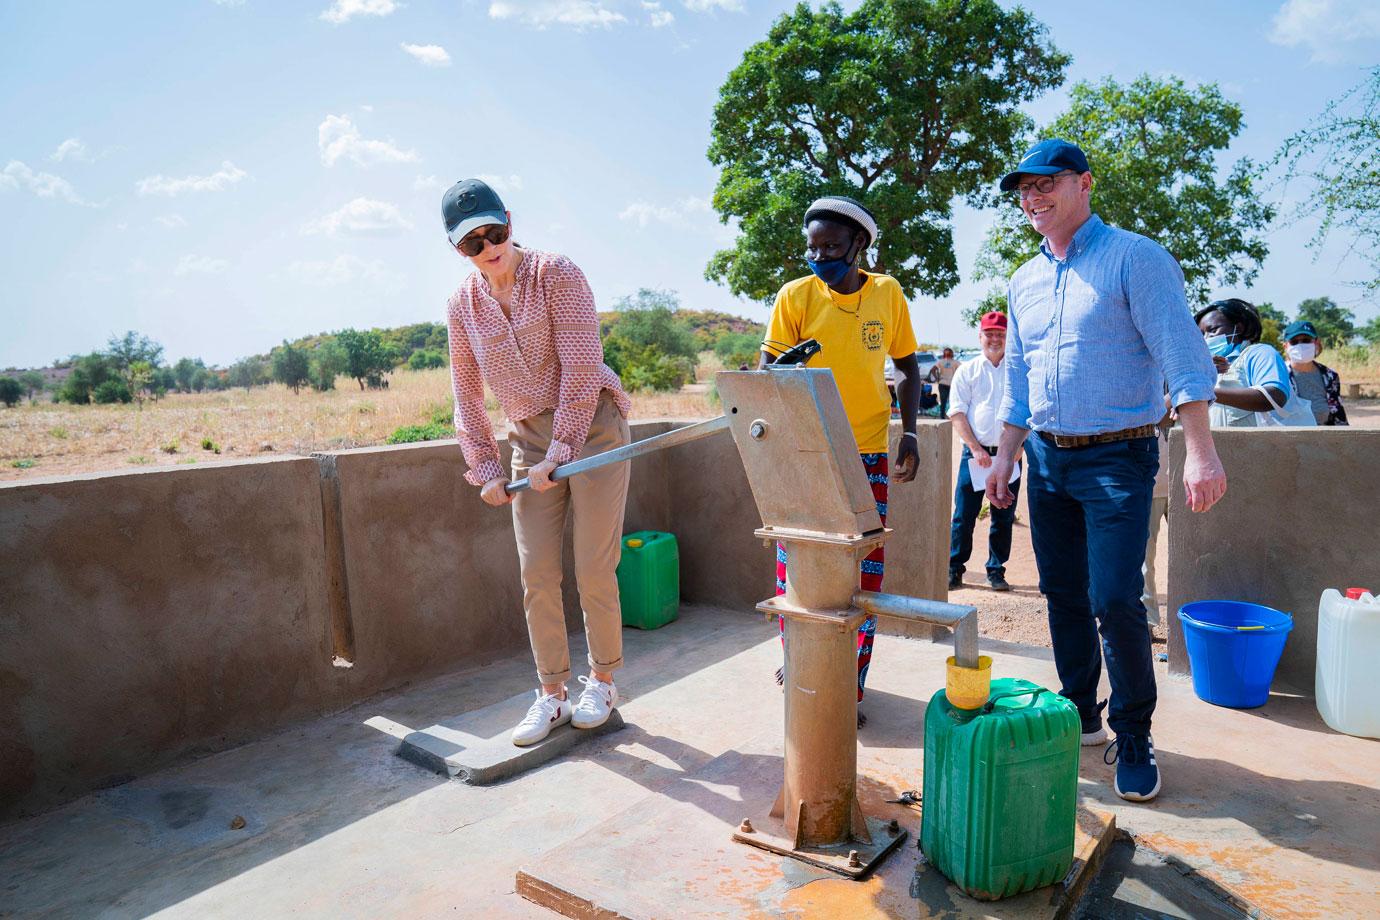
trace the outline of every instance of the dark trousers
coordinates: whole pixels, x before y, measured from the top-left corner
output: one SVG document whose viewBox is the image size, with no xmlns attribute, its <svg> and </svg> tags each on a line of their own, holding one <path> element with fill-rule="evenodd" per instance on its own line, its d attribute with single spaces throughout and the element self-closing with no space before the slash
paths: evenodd
<svg viewBox="0 0 1380 920">
<path fill-rule="evenodd" d="M 973 456 L 969 447 L 965 445 L 960 458 L 958 479 L 954 495 L 954 511 L 951 524 L 949 570 L 951 579 L 962 576 L 973 549 L 973 535 L 984 497 L 985 492 L 973 491 L 968 462 Z M 988 541 L 989 554 L 986 565 L 987 577 L 1004 576 L 1006 563 L 1010 556 L 1013 526 L 1016 514 L 1016 503 L 1021 483 L 1020 478 L 1010 485 L 1014 502 L 1006 509 L 991 508 Z M 995 447 L 987 452 L 995 453 Z"/>
<path fill-rule="evenodd" d="M 1058 448 L 1033 432 L 1027 440 L 1027 496 L 1032 540 L 1043 594 L 1046 598 L 1056 668 L 1062 684 L 1061 694 L 1075 703 L 1085 720 L 1095 716 L 1102 662 L 1105 657 L 1111 689 L 1107 723 L 1115 733 L 1148 734 L 1157 697 L 1146 611 L 1141 601 L 1143 564 L 1154 480 L 1158 463 L 1158 441 L 1154 437 L 1074 448 Z"/>
<path fill-rule="evenodd" d="M 940 406 L 940 417 L 947 417 L 950 399 L 951 385 L 940 383 L 938 386 Z"/>
</svg>

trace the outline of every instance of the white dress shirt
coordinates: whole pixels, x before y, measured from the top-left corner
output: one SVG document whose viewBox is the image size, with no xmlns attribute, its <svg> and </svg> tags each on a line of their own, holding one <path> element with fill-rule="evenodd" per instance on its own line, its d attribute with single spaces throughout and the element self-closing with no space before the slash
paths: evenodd
<svg viewBox="0 0 1380 920">
<path fill-rule="evenodd" d="M 1002 429 L 1002 420 L 999 413 L 1006 389 L 1006 373 L 1004 367 L 994 364 L 983 354 L 962 364 L 954 374 L 950 398 L 949 415 L 960 412 L 965 415 L 977 438 L 984 446 L 997 447 Z"/>
</svg>

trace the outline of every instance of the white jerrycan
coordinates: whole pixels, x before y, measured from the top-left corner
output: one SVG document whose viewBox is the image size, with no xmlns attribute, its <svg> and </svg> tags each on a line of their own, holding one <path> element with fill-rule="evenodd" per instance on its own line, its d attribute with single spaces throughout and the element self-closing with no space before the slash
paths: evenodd
<svg viewBox="0 0 1380 920">
<path fill-rule="evenodd" d="M 1380 602 L 1371 591 L 1351 587 L 1345 597 L 1335 589 L 1326 589 L 1320 598 L 1315 675 L 1315 693 L 1317 707 L 1325 723 L 1336 731 L 1362 737 L 1380 738 L 1380 629 Z"/>
</svg>

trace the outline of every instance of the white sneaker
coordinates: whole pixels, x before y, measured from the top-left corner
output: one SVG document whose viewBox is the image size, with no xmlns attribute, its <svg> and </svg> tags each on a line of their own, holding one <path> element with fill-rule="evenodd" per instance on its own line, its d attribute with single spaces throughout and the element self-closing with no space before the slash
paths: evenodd
<svg viewBox="0 0 1380 920">
<path fill-rule="evenodd" d="M 1096 731 L 1087 733 L 1081 733 L 1080 738 L 1080 746 L 1094 746 L 1104 744 L 1108 739 L 1108 735 L 1105 727 L 1099 726 Z"/>
<path fill-rule="evenodd" d="M 512 740 L 515 745 L 522 746 L 531 745 L 545 738 L 553 728 L 563 725 L 571 721 L 572 707 L 569 699 L 562 700 L 556 694 L 544 695 L 539 688 L 535 692 L 537 698 L 523 719 L 513 731 Z"/>
<path fill-rule="evenodd" d="M 618 701 L 618 693 L 613 683 L 607 683 L 582 675 L 578 678 L 585 686 L 574 708 L 571 720 L 573 727 L 581 729 L 592 729 L 604 724 Z"/>
</svg>

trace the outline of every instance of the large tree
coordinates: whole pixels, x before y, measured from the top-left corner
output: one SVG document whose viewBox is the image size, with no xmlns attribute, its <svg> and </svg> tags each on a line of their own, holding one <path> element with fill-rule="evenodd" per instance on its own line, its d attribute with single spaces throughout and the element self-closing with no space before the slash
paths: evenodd
<svg viewBox="0 0 1380 920">
<path fill-rule="evenodd" d="M 1020 7 L 1006 10 L 993 0 L 865 0 L 850 14 L 831 1 L 816 10 L 804 2 L 775 21 L 765 39 L 749 48 L 721 89 L 713 118 L 709 160 L 722 169 L 712 203 L 723 221 L 737 220 L 740 233 L 734 247 L 714 254 L 705 277 L 727 285 L 734 293 L 766 301 L 788 280 L 807 273 L 800 223 L 808 203 L 822 194 L 845 194 L 862 200 L 877 217 L 881 234 L 874 267 L 895 276 L 907 294 L 944 295 L 959 281 L 952 240 L 951 211 L 955 197 L 983 202 L 991 184 L 1014 159 L 1031 124 L 1018 106 L 1061 84 L 1069 58 L 1048 43 L 1045 27 Z"/>
<path fill-rule="evenodd" d="M 1184 274 L 1189 303 L 1206 304 L 1215 287 L 1249 286 L 1269 250 L 1263 235 L 1275 211 L 1258 197 L 1258 168 L 1248 159 L 1239 159 L 1222 179 L 1216 161 L 1244 126 L 1240 106 L 1224 98 L 1215 83 L 1191 89 L 1179 78 L 1158 79 L 1143 75 L 1125 86 L 1109 78 L 1099 83 L 1082 82 L 1071 88 L 1069 109 L 1039 133 L 1044 137 L 1060 137 L 1078 144 L 1087 155 L 1094 180 L 1092 208 L 1106 223 L 1148 236 L 1161 244 L 1177 259 Z M 978 258 L 977 277 L 1004 279 L 1038 251 L 1039 240 L 1011 192 L 998 204 L 1001 209 Z M 985 301 L 985 306 L 1004 309 L 1004 286 Z"/>
<path fill-rule="evenodd" d="M 1320 337 L 1325 343 L 1336 346 L 1347 344 L 1356 333 L 1355 317 L 1352 311 L 1339 306 L 1329 297 L 1307 298 L 1299 303 L 1296 320 L 1306 320 L 1312 322 Z"/>
<path fill-rule="evenodd" d="M 1363 285 L 1371 296 L 1380 290 L 1380 66 L 1369 71 L 1367 79 L 1327 105 L 1321 114 L 1310 126 L 1288 138 L 1274 157 L 1284 183 L 1297 182 L 1305 187 L 1306 195 L 1291 214 L 1292 220 L 1319 220 L 1318 228 L 1309 244 L 1316 248 L 1337 229 L 1350 237 L 1350 250 L 1370 262 L 1372 277 Z"/>
</svg>

